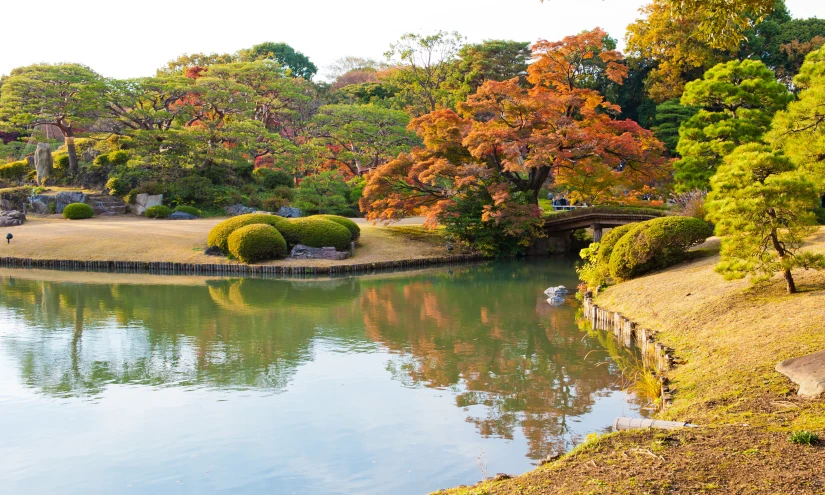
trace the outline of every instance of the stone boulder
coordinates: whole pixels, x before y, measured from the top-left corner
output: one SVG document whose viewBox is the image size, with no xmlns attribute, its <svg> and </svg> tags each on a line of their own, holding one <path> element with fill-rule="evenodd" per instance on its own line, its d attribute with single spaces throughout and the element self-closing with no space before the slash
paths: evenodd
<svg viewBox="0 0 825 495">
<path fill-rule="evenodd" d="M 143 215 L 147 209 L 153 206 L 163 205 L 163 194 L 155 195 L 151 195 L 144 193 L 135 195 L 135 204 L 130 205 L 130 209 L 137 215 Z"/>
<path fill-rule="evenodd" d="M 32 200 L 31 205 L 32 211 L 36 214 L 42 215 L 46 215 L 50 213 L 49 209 L 48 204 L 42 201 L 38 200 Z"/>
<path fill-rule="evenodd" d="M 298 218 L 302 216 L 302 212 L 299 208 L 283 206 L 278 209 L 277 215 L 287 218 Z"/>
<path fill-rule="evenodd" d="M 38 143 L 37 148 L 35 152 L 34 159 L 37 181 L 38 185 L 42 186 L 46 185 L 46 181 L 50 175 L 53 168 L 53 159 L 51 153 L 50 147 L 48 143 Z"/>
<path fill-rule="evenodd" d="M 75 203 L 85 203 L 87 199 L 87 195 L 79 191 L 72 191 L 70 192 L 59 192 L 55 197 L 56 213 L 62 213 L 67 205 Z"/>
<path fill-rule="evenodd" d="M 342 252 L 336 251 L 334 247 L 314 248 L 299 244 L 294 246 L 290 254 L 290 257 L 296 259 L 317 259 L 340 260 L 346 259 L 350 256 L 350 252 Z"/>
<path fill-rule="evenodd" d="M 6 227 L 17 226 L 21 225 L 25 222 L 26 218 L 25 214 L 19 211 L 13 210 L 9 211 L 0 211 L 0 227 Z"/>
<path fill-rule="evenodd" d="M 224 253 L 216 246 L 210 246 L 204 250 L 204 254 L 210 256 L 224 256 Z"/>
<path fill-rule="evenodd" d="M 245 206 L 241 204 L 236 204 L 231 206 L 225 207 L 224 210 L 228 216 L 236 216 L 244 214 L 254 213 L 258 211 L 257 209 L 250 207 Z"/>
<path fill-rule="evenodd" d="M 776 366 L 775 370 L 788 377 L 794 382 L 799 385 L 798 396 L 817 397 L 825 392 L 825 349 L 817 352 L 796 358 L 789 359 L 781 362 Z"/>
<path fill-rule="evenodd" d="M 181 211 L 177 211 L 169 215 L 168 219 L 173 220 L 195 220 L 199 218 L 194 215 Z"/>
</svg>

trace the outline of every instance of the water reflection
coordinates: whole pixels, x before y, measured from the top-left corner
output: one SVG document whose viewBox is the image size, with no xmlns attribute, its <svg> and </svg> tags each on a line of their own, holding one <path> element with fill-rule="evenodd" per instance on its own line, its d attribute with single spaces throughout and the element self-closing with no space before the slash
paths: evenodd
<svg viewBox="0 0 825 495">
<path fill-rule="evenodd" d="M 574 285 L 574 274 L 568 264 L 504 263 L 381 276 L 314 281 L 185 278 L 143 279 L 137 283 L 124 276 L 114 283 L 94 283 L 95 277 L 87 274 L 84 281 L 39 279 L 30 272 L 0 271 L 0 360 L 10 360 L 19 377 L 0 376 L 0 382 L 15 380 L 48 396 L 96 398 L 111 384 L 212 388 L 224 390 L 260 390 L 283 394 L 302 365 L 312 360 L 317 345 L 345 354 L 388 352 L 386 368 L 374 370 L 375 381 L 390 378 L 403 387 L 443 389 L 481 436 L 513 439 L 519 430 L 526 439 L 527 456 L 535 460 L 569 446 L 578 433 L 571 433 L 571 421 L 590 412 L 598 399 L 617 391 L 617 369 L 600 350 L 598 339 L 583 334 L 575 325 L 573 306 L 551 307 L 542 291 L 550 285 Z"/>
</svg>

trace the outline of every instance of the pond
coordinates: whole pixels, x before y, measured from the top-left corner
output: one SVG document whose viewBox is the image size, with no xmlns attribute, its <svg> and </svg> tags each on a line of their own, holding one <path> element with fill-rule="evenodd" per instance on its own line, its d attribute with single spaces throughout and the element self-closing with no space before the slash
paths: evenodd
<svg viewBox="0 0 825 495">
<path fill-rule="evenodd" d="M 550 307 L 542 290 L 557 285 L 576 286 L 575 273 L 569 261 L 548 259 L 441 268 L 414 272 L 321 280 L 273 280 L 12 270 L 0 270 L 0 475 L 4 493 L 150 493 L 419 494 L 480 480 L 485 474 L 526 472 L 541 458 L 579 443 L 587 433 L 607 430 L 615 417 L 639 415 L 634 399 L 620 389 L 620 373 L 595 336 L 582 332 L 575 323 L 576 302 Z"/>
</svg>

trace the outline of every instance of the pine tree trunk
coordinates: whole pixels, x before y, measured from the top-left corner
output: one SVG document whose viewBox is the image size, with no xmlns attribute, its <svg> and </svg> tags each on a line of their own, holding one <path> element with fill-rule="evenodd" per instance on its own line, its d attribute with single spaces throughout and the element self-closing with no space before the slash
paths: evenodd
<svg viewBox="0 0 825 495">
<path fill-rule="evenodd" d="M 783 273 L 786 282 L 787 290 L 789 294 L 793 294 L 797 292 L 797 290 L 790 269 L 785 269 Z"/>
<path fill-rule="evenodd" d="M 70 131 L 65 140 L 67 148 L 69 161 L 69 173 L 74 176 L 78 170 L 78 162 L 75 144 L 74 141 L 74 137 L 72 136 Z"/>
</svg>

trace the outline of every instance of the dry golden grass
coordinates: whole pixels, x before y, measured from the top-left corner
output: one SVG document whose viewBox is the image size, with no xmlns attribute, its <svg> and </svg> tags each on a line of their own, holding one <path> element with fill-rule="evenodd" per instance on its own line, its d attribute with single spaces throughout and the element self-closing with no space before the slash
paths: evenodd
<svg viewBox="0 0 825 495">
<path fill-rule="evenodd" d="M 86 220 L 72 221 L 52 216 L 47 218 L 31 217 L 23 226 L 7 228 L 15 236 L 10 244 L 3 243 L 0 249 L 0 257 L 94 261 L 120 261 L 202 263 L 237 263 L 221 257 L 203 255 L 208 231 L 223 218 L 213 218 L 185 221 L 157 220 L 133 217 L 100 217 Z M 361 224 L 362 234 L 358 242 L 355 257 L 341 261 L 317 260 L 277 260 L 268 264 L 311 266 L 322 266 L 365 263 L 433 257 L 448 254 L 443 243 L 419 239 L 389 231 L 387 227 Z"/>
</svg>

